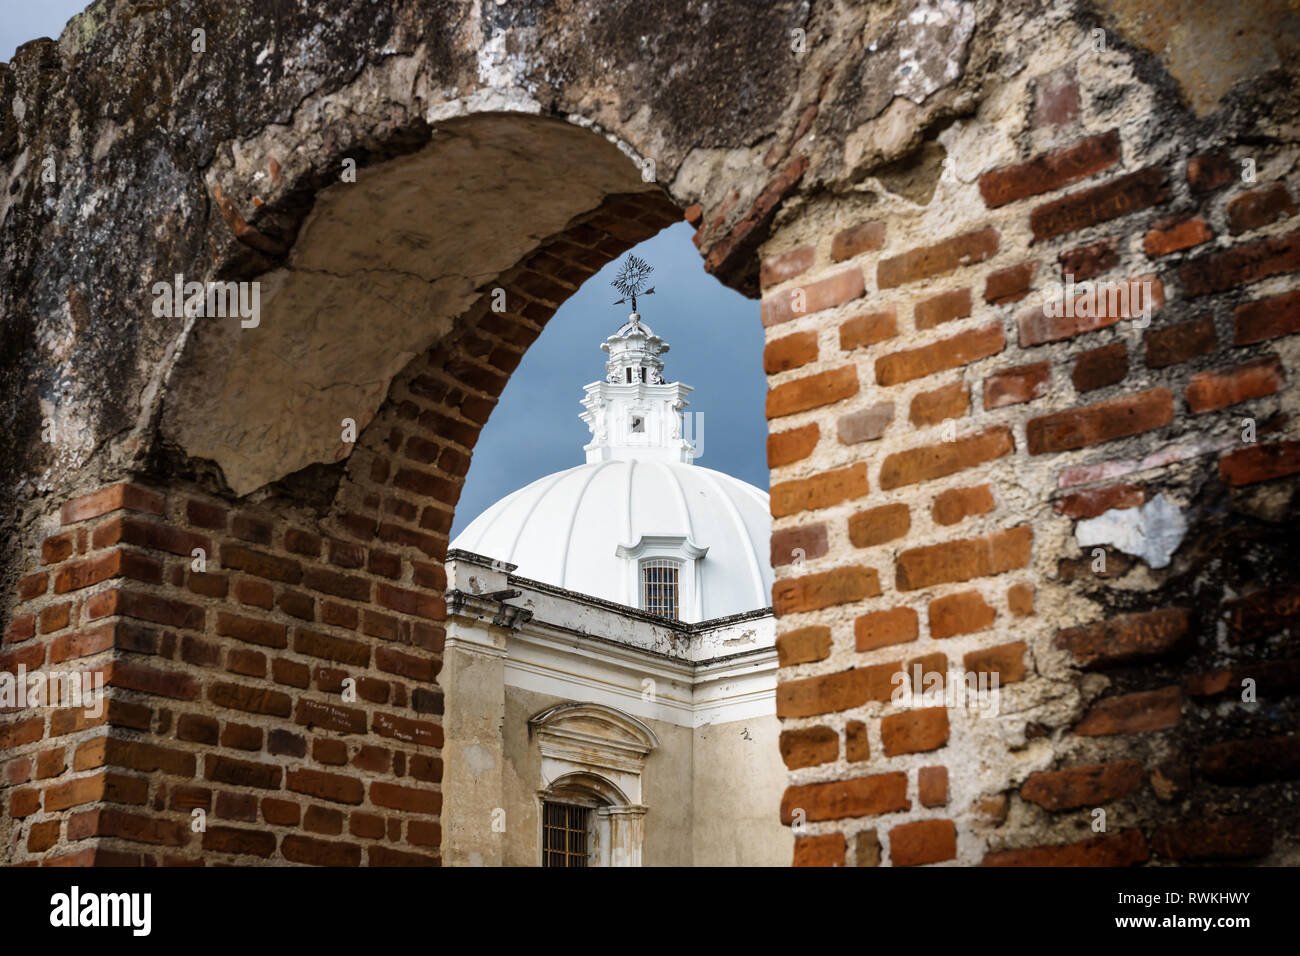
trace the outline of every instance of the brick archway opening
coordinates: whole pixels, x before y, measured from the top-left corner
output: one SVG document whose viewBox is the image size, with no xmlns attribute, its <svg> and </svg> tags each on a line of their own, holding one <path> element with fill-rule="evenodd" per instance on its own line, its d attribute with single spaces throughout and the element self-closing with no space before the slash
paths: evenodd
<svg viewBox="0 0 1300 956">
<path fill-rule="evenodd" d="M 161 451 L 128 480 L 63 504 L 36 571 L 24 576 L 3 659 L 6 668 L 102 675 L 106 700 L 101 714 L 74 708 L 38 708 L 5 725 L 6 857 L 12 863 L 439 865 L 444 694 L 438 682 L 443 644 L 445 557 L 453 514 L 479 433 L 514 369 L 562 303 L 604 264 L 682 217 L 672 200 L 604 137 L 559 121 L 512 115 L 488 115 L 448 124 L 420 151 L 363 169 L 355 181 L 321 191 L 284 266 L 261 276 L 262 317 L 256 329 L 217 319 L 195 328 L 171 376 L 158 427 Z M 356 443 L 339 440 L 351 419 Z"/>
</svg>

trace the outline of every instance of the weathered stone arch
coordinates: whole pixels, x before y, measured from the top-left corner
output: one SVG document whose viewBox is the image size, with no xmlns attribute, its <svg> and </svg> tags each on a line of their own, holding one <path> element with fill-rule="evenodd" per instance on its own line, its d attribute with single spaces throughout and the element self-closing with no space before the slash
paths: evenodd
<svg viewBox="0 0 1300 956">
<path fill-rule="evenodd" d="M 1268 0 L 1233 8 L 1234 31 L 1191 10 L 1174 32 L 1160 4 L 900 0 L 888 4 L 399 1 L 149 7 L 99 0 L 53 41 L 28 43 L 0 73 L 0 419 L 13 423 L 0 468 L 4 629 L 0 666 L 102 672 L 110 689 L 106 715 L 31 708 L 0 716 L 0 832 L 7 861 L 432 863 L 439 859 L 442 557 L 468 455 L 510 372 L 562 300 L 604 262 L 686 214 L 707 270 L 763 302 L 783 682 L 777 698 L 791 785 L 780 813 L 804 821 L 796 863 L 1101 862 L 1294 857 L 1295 699 L 1295 278 L 1295 14 Z M 1149 333 L 1119 320 L 1054 324 L 1023 312 L 1063 270 L 1117 279 L 1154 275 L 1165 298 Z M 1117 576 L 1089 572 L 1080 523 L 1100 514 L 1122 529 L 1159 492 L 1189 528 L 1171 570 L 1111 548 Z M 954 708 L 901 709 L 888 699 L 891 674 L 912 667 L 1000 674 L 1013 705 L 1007 719 L 981 723 Z M 151 316 L 151 284 L 178 274 L 195 281 L 262 281 L 266 310 L 257 329 Z M 1272 695 L 1262 711 L 1219 704 L 1246 677 Z M 1109 806 L 1121 832 L 1092 835 L 1084 810 Z M 1232 440 L 1242 414 L 1258 425 L 1258 442 Z M 360 427 L 355 447 L 335 440 L 344 416 Z M 419 221 L 435 205 L 461 235 Z M 202 837 L 189 830 L 194 808 L 212 818 Z"/>
</svg>

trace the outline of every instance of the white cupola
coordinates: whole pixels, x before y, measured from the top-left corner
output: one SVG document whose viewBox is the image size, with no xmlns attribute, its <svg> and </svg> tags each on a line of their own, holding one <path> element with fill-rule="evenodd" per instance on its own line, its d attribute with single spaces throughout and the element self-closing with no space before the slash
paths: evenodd
<svg viewBox="0 0 1300 956">
<path fill-rule="evenodd" d="M 450 546 L 515 565 L 518 577 L 551 585 L 690 624 L 769 607 L 773 576 L 769 560 L 771 525 L 768 494 L 746 483 L 694 463 L 703 429 L 683 429 L 683 413 L 692 386 L 663 381 L 663 356 L 669 345 L 642 322 L 634 303 L 639 287 L 620 285 L 634 302 L 628 321 L 599 347 L 607 354 L 605 380 L 585 385 L 582 416 L 593 438 L 584 448 L 587 463 L 540 478 L 495 504 L 469 524 Z M 683 431 L 692 432 L 696 442 L 685 439 Z M 633 258 L 646 275 L 650 268 Z"/>
<path fill-rule="evenodd" d="M 691 463 L 696 455 L 695 445 L 682 435 L 682 412 L 688 404 L 686 397 L 693 389 L 688 384 L 663 382 L 664 363 L 660 357 L 669 350 L 668 344 L 641 321 L 639 313 L 633 312 L 626 323 L 599 347 L 608 354 L 606 380 L 586 385 L 581 418 L 591 430 L 592 441 L 584 447 L 587 463 L 616 460 L 634 460 Z"/>
</svg>

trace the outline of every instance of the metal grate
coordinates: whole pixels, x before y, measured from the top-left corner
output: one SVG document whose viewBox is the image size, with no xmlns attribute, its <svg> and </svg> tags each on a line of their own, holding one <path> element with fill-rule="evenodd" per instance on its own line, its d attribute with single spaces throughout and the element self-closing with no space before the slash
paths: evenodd
<svg viewBox="0 0 1300 956">
<path fill-rule="evenodd" d="M 679 566 L 677 562 L 661 559 L 653 559 L 642 563 L 642 606 L 645 611 L 677 621 L 679 615 Z"/>
<path fill-rule="evenodd" d="M 543 867 L 588 867 L 588 808 L 564 803 L 543 802 Z"/>
</svg>

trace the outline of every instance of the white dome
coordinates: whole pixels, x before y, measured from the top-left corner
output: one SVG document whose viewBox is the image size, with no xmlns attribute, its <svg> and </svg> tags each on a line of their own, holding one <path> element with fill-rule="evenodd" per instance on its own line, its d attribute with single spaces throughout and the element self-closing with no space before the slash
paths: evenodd
<svg viewBox="0 0 1300 956">
<path fill-rule="evenodd" d="M 595 461 L 541 478 L 506 497 L 482 513 L 452 542 L 451 547 L 517 565 L 517 575 L 624 605 L 641 607 L 639 562 L 662 556 L 678 562 L 681 569 L 680 620 L 696 622 L 769 607 L 773 576 L 769 556 L 771 523 L 768 494 L 726 474 L 688 463 L 629 459 Z"/>
</svg>

